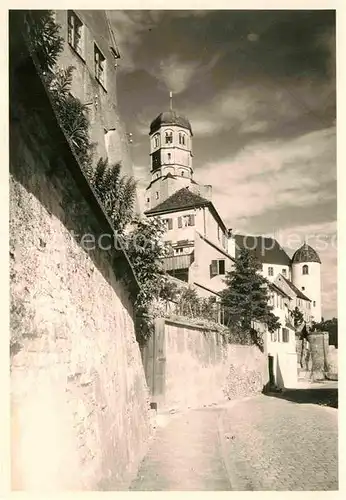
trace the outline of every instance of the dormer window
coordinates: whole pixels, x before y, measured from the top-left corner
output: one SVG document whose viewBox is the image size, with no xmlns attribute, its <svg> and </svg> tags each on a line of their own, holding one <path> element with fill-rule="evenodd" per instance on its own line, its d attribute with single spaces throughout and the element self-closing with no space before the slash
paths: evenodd
<svg viewBox="0 0 346 500">
<path fill-rule="evenodd" d="M 308 275 L 309 273 L 308 265 L 303 265 L 302 270 L 302 274 L 304 275 Z"/>
<path fill-rule="evenodd" d="M 172 144 L 173 140 L 173 133 L 171 131 L 167 131 L 165 134 L 165 143 L 168 144 Z"/>
</svg>

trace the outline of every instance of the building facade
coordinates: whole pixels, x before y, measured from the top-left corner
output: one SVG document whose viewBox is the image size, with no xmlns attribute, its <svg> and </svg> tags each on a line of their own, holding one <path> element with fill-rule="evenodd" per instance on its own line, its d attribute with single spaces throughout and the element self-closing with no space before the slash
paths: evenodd
<svg viewBox="0 0 346 500">
<path fill-rule="evenodd" d="M 282 324 L 282 329 L 277 334 L 277 343 L 287 338 L 291 339 L 291 331 L 287 334 L 286 330 L 292 327 L 287 318 L 297 306 L 303 314 L 305 323 L 317 322 L 321 320 L 321 295 L 320 270 L 321 262 L 315 250 L 305 244 L 296 251 L 292 260 L 274 238 L 237 234 L 227 228 L 212 202 L 212 187 L 198 184 L 194 178 L 192 146 L 193 134 L 191 125 L 187 118 L 170 109 L 158 115 L 150 125 L 150 166 L 151 180 L 146 191 L 146 213 L 147 217 L 158 216 L 165 220 L 167 229 L 164 239 L 169 246 L 171 254 L 164 262 L 165 270 L 173 276 L 195 287 L 201 295 L 218 295 L 225 286 L 225 274 L 234 267 L 234 262 L 242 248 L 248 249 L 260 262 L 262 266 L 261 272 L 272 285 L 272 292 L 282 305 L 282 309 L 274 301 L 273 306 Z"/>
<path fill-rule="evenodd" d="M 63 50 L 58 60 L 58 66 L 62 68 L 74 67 L 71 92 L 88 106 L 91 140 L 95 145 L 94 160 L 96 164 L 99 158 L 108 158 L 109 163 L 121 163 L 123 174 L 132 176 L 133 172 L 128 135 L 122 123 L 117 104 L 117 68 L 120 56 L 116 43 L 115 35 L 113 31 L 106 11 L 96 10 L 54 10 L 56 22 L 61 28 L 61 35 L 65 41 Z"/>
</svg>

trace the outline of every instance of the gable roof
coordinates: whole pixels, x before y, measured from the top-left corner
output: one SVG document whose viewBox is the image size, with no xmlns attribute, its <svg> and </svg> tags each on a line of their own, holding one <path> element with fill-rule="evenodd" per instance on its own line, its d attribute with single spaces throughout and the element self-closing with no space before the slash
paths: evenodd
<svg viewBox="0 0 346 500">
<path fill-rule="evenodd" d="M 193 192 L 186 187 L 184 187 L 174 193 L 168 198 L 151 209 L 145 212 L 147 214 L 152 214 L 164 211 L 172 211 L 180 209 L 202 206 L 209 204 L 208 200 Z"/>
<path fill-rule="evenodd" d="M 196 208 L 208 206 L 211 212 L 225 232 L 227 230 L 225 225 L 211 201 L 191 191 L 188 187 L 184 187 L 174 193 L 161 203 L 151 209 L 144 211 L 145 215 L 156 215 L 174 212 L 191 208 Z"/>
<path fill-rule="evenodd" d="M 276 283 L 272 282 L 270 282 L 269 285 L 269 287 L 275 290 L 281 294 L 286 296 L 287 297 L 291 300 L 291 299 L 290 295 L 281 288 Z"/>
<path fill-rule="evenodd" d="M 294 292 L 297 296 L 297 297 L 307 301 L 311 302 L 311 299 L 310 299 L 297 288 L 291 281 L 286 278 L 281 274 L 280 275 L 288 285 Z"/>
<path fill-rule="evenodd" d="M 246 248 L 262 263 L 284 265 L 290 266 L 291 262 L 289 257 L 276 240 L 268 237 L 235 234 L 236 258 L 239 254 L 241 248 Z"/>
</svg>

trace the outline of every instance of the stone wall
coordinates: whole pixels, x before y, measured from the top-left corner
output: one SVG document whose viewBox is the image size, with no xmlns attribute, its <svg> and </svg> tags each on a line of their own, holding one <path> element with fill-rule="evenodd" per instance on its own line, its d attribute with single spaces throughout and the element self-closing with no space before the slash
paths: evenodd
<svg viewBox="0 0 346 500">
<path fill-rule="evenodd" d="M 328 368 L 329 374 L 335 375 L 338 376 L 338 350 L 335 346 L 331 345 L 329 345 L 328 352 Z"/>
<path fill-rule="evenodd" d="M 135 337 L 132 305 L 128 287 L 120 277 L 124 275 L 132 283 L 130 266 L 124 256 L 96 248 L 88 252 L 81 247 L 80 238 L 84 233 L 99 234 L 109 227 L 93 193 L 85 180 L 49 106 L 49 100 L 30 60 L 25 58 L 25 50 L 21 49 L 22 60 L 11 70 L 10 193 L 11 346 L 12 462 L 12 489 L 37 490 L 64 490 L 121 489 L 125 487 L 146 449 L 146 442 L 150 433 L 149 416 L 149 397 L 139 350 Z"/>
<path fill-rule="evenodd" d="M 268 381 L 268 371 L 266 357 L 256 346 L 245 346 L 225 343 L 222 335 L 217 331 L 208 330 L 186 322 L 161 319 L 156 322 L 155 332 L 147 345 L 143 350 L 143 359 L 148 385 L 151 391 L 153 402 L 157 403 L 158 408 L 180 408 L 195 407 L 224 402 L 229 399 L 233 399 L 261 392 Z"/>
</svg>

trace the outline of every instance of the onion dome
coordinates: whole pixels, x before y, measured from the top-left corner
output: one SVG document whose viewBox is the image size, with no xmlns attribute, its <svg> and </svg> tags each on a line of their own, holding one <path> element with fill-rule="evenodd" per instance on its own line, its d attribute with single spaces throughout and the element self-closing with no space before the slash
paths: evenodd
<svg viewBox="0 0 346 500">
<path fill-rule="evenodd" d="M 150 126 L 150 134 L 156 132 L 161 126 L 168 125 L 175 125 L 187 129 L 192 133 L 191 125 L 188 119 L 172 110 L 163 112 L 155 118 L 152 122 Z"/>
<path fill-rule="evenodd" d="M 294 253 L 294 254 L 292 258 L 292 263 L 307 263 L 316 262 L 321 264 L 321 261 L 316 251 L 310 246 L 305 243 Z"/>
</svg>

